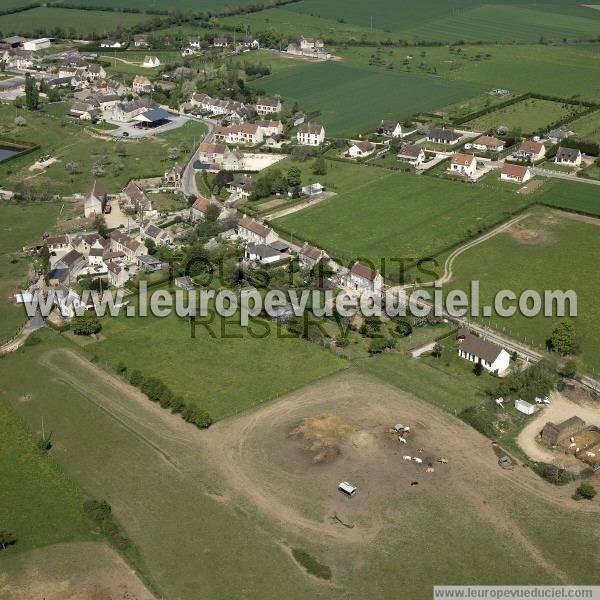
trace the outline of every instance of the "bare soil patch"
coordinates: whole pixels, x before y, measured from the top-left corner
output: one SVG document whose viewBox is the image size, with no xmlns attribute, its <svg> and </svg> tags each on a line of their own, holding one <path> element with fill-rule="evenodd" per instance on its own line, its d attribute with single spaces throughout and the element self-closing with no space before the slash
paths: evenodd
<svg viewBox="0 0 600 600">
<path fill-rule="evenodd" d="M 551 237 L 548 232 L 541 229 L 519 227 L 512 230 L 511 233 L 512 238 L 521 244 L 526 245 L 540 245 L 551 241 Z"/>
<path fill-rule="evenodd" d="M 34 599 L 55 600 L 154 600 L 155 596 L 149 591 L 122 558 L 105 543 L 87 543 L 58 544 L 20 554 L 3 559 L 0 575 L 0 596 L 5 600 L 30 600 Z"/>
<path fill-rule="evenodd" d="M 532 180 L 518 190 L 518 194 L 527 195 L 532 193 L 538 189 L 544 184 L 544 180 Z"/>
</svg>

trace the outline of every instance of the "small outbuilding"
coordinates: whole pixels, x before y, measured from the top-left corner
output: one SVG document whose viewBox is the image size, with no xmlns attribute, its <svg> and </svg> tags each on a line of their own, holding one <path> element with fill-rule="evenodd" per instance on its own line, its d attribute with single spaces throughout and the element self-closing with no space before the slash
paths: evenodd
<svg viewBox="0 0 600 600">
<path fill-rule="evenodd" d="M 345 481 L 342 481 L 338 486 L 338 490 L 348 495 L 349 496 L 353 496 L 357 491 L 357 487 Z"/>
<path fill-rule="evenodd" d="M 532 415 L 535 411 L 535 407 L 531 404 L 521 399 L 516 399 L 514 407 L 520 412 L 527 415 Z"/>
</svg>

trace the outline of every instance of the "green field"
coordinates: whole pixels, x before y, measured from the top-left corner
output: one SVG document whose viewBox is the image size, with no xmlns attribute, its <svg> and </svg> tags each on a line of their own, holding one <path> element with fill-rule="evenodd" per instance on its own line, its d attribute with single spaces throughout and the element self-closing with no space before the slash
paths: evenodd
<svg viewBox="0 0 600 600">
<path fill-rule="evenodd" d="M 418 112 L 430 110 L 474 95 L 482 89 L 475 84 L 459 84 L 421 74 L 387 72 L 360 65 L 343 62 L 308 63 L 304 61 L 295 61 L 297 66 L 261 79 L 251 85 L 272 94 L 279 94 L 286 100 L 299 103 L 302 109 L 310 111 L 320 111 L 321 115 L 314 120 L 325 125 L 327 136 L 345 136 L 374 131 L 382 119 L 405 119 Z"/>
<path fill-rule="evenodd" d="M 15 293 L 27 282 L 29 261 L 22 253 L 23 246 L 38 241 L 43 233 L 52 231 L 61 210 L 61 205 L 56 203 L 40 203 L 14 204 L 2 201 L 0 207 L 0 342 L 13 337 L 25 322 L 27 318 L 22 306 L 10 301 Z"/>
<path fill-rule="evenodd" d="M 509 289 L 518 294 L 525 290 L 532 289 L 541 293 L 545 290 L 575 290 L 578 298 L 578 315 L 573 321 L 582 338 L 580 359 L 585 370 L 597 373 L 600 369 L 600 309 L 597 300 L 600 289 L 598 278 L 591 276 L 600 260 L 599 225 L 575 220 L 563 214 L 541 209 L 519 224 L 511 233 L 503 233 L 462 254 L 454 264 L 455 276 L 448 289 L 469 289 L 470 280 L 479 280 L 481 289 L 481 303 L 493 305 L 492 301 L 494 294 L 503 289 Z M 503 319 L 493 315 L 490 319 L 493 327 L 541 348 L 545 347 L 545 343 L 559 319 L 541 316 L 528 318 L 518 314 L 508 319 Z"/>
<path fill-rule="evenodd" d="M 548 127 L 556 122 L 574 118 L 581 112 L 581 106 L 533 98 L 529 98 L 506 107 L 500 108 L 466 123 L 462 126 L 478 131 L 484 132 L 504 126 L 511 130 L 519 130 L 524 133 L 532 133 Z"/>
<path fill-rule="evenodd" d="M 554 180 L 545 186 L 539 197 L 539 201 L 557 207 L 578 211 L 592 215 L 600 216 L 600 207 L 599 186 L 588 184 L 562 180 Z"/>
<path fill-rule="evenodd" d="M 148 15 L 103 11 L 78 10 L 57 8 L 40 7 L 29 10 L 0 16 L 0 32 L 5 35 L 20 35 L 29 36 L 55 34 L 60 29 L 66 36 L 79 38 L 100 37 L 121 27 L 132 27 L 148 20 Z"/>
<path fill-rule="evenodd" d="M 308 239 L 340 257 L 344 258 L 344 262 L 361 257 L 371 260 L 377 265 L 392 258 L 412 260 L 435 255 L 447 246 L 453 244 L 502 219 L 530 202 L 527 198 L 504 190 L 491 191 L 486 188 L 424 176 L 385 172 L 387 173 L 368 186 L 341 194 L 316 206 L 279 219 L 274 223 L 294 232 L 295 238 Z"/>
<path fill-rule="evenodd" d="M 57 194 L 84 193 L 94 178 L 92 168 L 99 163 L 104 164 L 104 175 L 97 177 L 110 193 L 119 191 L 132 179 L 159 176 L 173 163 L 166 157 L 166 150 L 171 147 L 179 148 L 183 157 L 190 152 L 203 133 L 204 127 L 201 123 L 191 122 L 180 128 L 152 138 L 128 142 L 98 139 L 86 133 L 87 123 L 66 117 L 68 106 L 62 103 L 49 106 L 46 110 L 34 112 L 15 109 L 6 105 L 0 105 L 0 132 L 8 138 L 40 144 L 39 150 L 22 157 L 18 157 L 0 165 L 0 178 L 13 188 L 21 182 L 28 186 L 50 189 Z M 58 160 L 43 171 L 28 169 L 42 154 L 50 154 Z M 26 127 L 16 127 L 13 122 L 17 113 L 27 120 Z M 73 172 L 65 167 L 70 163 L 76 163 L 77 167 Z"/>
<path fill-rule="evenodd" d="M 84 514 L 82 507 L 83 497 L 75 482 L 63 473 L 53 459 L 43 456 L 37 449 L 34 438 L 8 405 L 7 400 L 4 396 L 0 401 L 0 437 L 2 441 L 2 449 L 0 453 L 0 521 L 3 530 L 7 530 L 17 537 L 17 543 L 4 550 L 8 556 L 51 544 L 98 539 L 98 532 Z M 17 402 L 40 401 L 45 394 L 41 387 L 32 398 L 12 396 Z M 5 392 L 14 377 L 5 372 L 2 377 Z M 40 419 L 31 424 L 36 433 L 40 430 Z M 0 568 L 3 563 L 0 555 Z"/>
<path fill-rule="evenodd" d="M 600 110 L 597 110 L 574 121 L 569 124 L 569 129 L 575 132 L 577 137 L 587 141 L 591 141 L 600 144 Z"/>
</svg>

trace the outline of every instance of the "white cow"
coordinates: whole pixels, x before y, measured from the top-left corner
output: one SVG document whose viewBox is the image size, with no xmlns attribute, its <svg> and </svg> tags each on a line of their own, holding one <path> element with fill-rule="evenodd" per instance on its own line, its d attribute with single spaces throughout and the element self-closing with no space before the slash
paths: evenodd
<svg viewBox="0 0 600 600">
<path fill-rule="evenodd" d="M 407 455 L 404 455 L 403 458 L 405 460 L 412 460 L 412 457 Z"/>
<path fill-rule="evenodd" d="M 414 456 L 413 460 L 418 463 L 422 463 L 423 462 L 421 458 L 415 457 Z"/>
</svg>

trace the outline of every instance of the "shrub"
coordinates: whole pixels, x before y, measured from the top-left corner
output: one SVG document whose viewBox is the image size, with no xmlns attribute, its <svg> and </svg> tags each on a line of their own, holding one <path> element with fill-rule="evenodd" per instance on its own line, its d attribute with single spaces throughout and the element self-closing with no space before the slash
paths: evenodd
<svg viewBox="0 0 600 600">
<path fill-rule="evenodd" d="M 16 544 L 17 539 L 15 535 L 9 532 L 4 530 L 0 530 L 0 549 L 6 549 L 10 545 Z"/>
<path fill-rule="evenodd" d="M 175 414 L 177 413 L 181 413 L 185 407 L 185 403 L 183 398 L 180 396 L 174 396 L 171 401 L 170 406 L 171 412 Z"/>
<path fill-rule="evenodd" d="M 465 409 L 459 414 L 459 417 L 485 436 L 491 439 L 495 439 L 496 435 L 494 428 L 489 415 L 483 406 L 473 406 Z"/>
<path fill-rule="evenodd" d="M 570 482 L 574 479 L 573 475 L 565 469 L 556 465 L 548 463 L 534 463 L 532 467 L 535 472 L 544 479 L 556 485 L 564 485 Z"/>
<path fill-rule="evenodd" d="M 133 370 L 130 375 L 129 382 L 130 380 L 131 385 L 135 386 L 136 387 L 141 387 L 144 381 L 144 378 L 140 370 Z"/>
<path fill-rule="evenodd" d="M 122 361 L 120 361 L 117 365 L 116 369 L 118 374 L 123 375 L 125 375 L 127 371 L 127 367 L 125 363 Z"/>
<path fill-rule="evenodd" d="M 407 321 L 402 319 L 398 321 L 396 325 L 395 330 L 397 334 L 403 337 L 409 337 L 412 333 L 412 328 L 411 324 Z"/>
<path fill-rule="evenodd" d="M 332 575 L 331 569 L 327 565 L 320 563 L 305 551 L 297 548 L 293 548 L 292 553 L 295 560 L 304 567 L 309 574 L 324 579 L 330 579 Z"/>
<path fill-rule="evenodd" d="M 576 489 L 576 492 L 572 498 L 576 500 L 587 499 L 591 500 L 596 496 L 597 492 L 591 484 L 583 483 Z"/>
<path fill-rule="evenodd" d="M 101 329 L 101 325 L 97 317 L 92 312 L 86 312 L 83 316 L 74 316 L 70 324 L 74 334 L 87 336 L 98 333 Z"/>
<path fill-rule="evenodd" d="M 560 371 L 561 375 L 568 378 L 572 378 L 576 375 L 577 371 L 577 364 L 574 360 L 570 360 L 565 362 Z"/>
<path fill-rule="evenodd" d="M 110 504 L 104 500 L 91 499 L 85 501 L 83 505 L 84 511 L 90 519 L 99 525 L 102 531 L 110 540 L 115 546 L 121 550 L 127 550 L 130 546 L 130 542 L 121 532 L 118 524 L 115 522 Z"/>
<path fill-rule="evenodd" d="M 368 349 L 369 354 L 378 354 L 383 352 L 389 348 L 393 348 L 395 345 L 395 341 L 391 339 L 379 338 L 373 338 L 370 343 Z"/>
<path fill-rule="evenodd" d="M 212 424 L 212 420 L 209 414 L 204 410 L 198 407 L 192 406 L 188 406 L 183 409 L 182 414 L 183 419 L 187 422 L 191 423 L 195 425 L 199 428 L 208 428 Z"/>
</svg>

